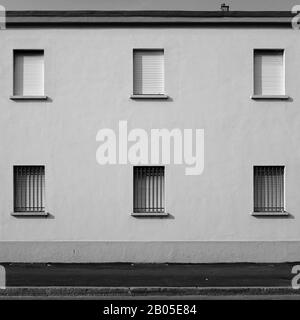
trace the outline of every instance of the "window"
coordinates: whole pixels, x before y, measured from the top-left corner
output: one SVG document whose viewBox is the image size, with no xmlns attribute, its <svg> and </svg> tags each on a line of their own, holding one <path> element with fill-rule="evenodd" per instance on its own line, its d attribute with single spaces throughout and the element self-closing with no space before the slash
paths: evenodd
<svg viewBox="0 0 300 320">
<path fill-rule="evenodd" d="M 44 96 L 44 50 L 14 50 L 14 87 L 13 92 L 14 96 Z"/>
<path fill-rule="evenodd" d="M 254 50 L 254 95 L 261 96 L 268 96 L 285 95 L 285 86 L 284 63 L 283 50 Z"/>
<path fill-rule="evenodd" d="M 134 169 L 134 213 L 164 213 L 165 210 L 164 205 L 164 166 L 135 166 Z"/>
<path fill-rule="evenodd" d="M 254 166 L 254 212 L 284 212 L 284 166 Z"/>
<path fill-rule="evenodd" d="M 45 199 L 45 170 L 44 166 L 14 166 L 14 212 L 45 212 L 45 207 L 44 203 Z"/>
<path fill-rule="evenodd" d="M 164 80 L 164 50 L 158 49 L 160 50 L 139 50 L 137 49 L 133 51 L 133 91 L 134 95 L 165 95 Z"/>
</svg>

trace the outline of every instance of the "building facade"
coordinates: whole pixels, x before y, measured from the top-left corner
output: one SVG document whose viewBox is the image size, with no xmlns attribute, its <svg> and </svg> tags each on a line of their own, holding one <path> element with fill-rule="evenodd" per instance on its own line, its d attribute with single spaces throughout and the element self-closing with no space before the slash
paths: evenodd
<svg viewBox="0 0 300 320">
<path fill-rule="evenodd" d="M 300 260 L 300 113 L 299 106 L 300 62 L 298 58 L 300 50 L 299 31 L 292 28 L 290 14 L 281 12 L 7 12 L 6 30 L 0 30 L 0 103 L 1 107 L 0 126 L 0 262 L 160 262 L 181 263 L 232 262 L 276 262 Z M 201 132 L 201 150 L 201 165 L 198 174 L 186 174 L 187 163 L 134 163 L 129 161 L 106 164 L 98 163 L 104 140 L 99 131 L 107 128 L 116 133 L 116 147 L 120 142 L 120 122 L 127 125 L 127 131 L 139 128 L 148 134 L 154 129 L 178 129 L 181 134 L 186 129 Z"/>
</svg>

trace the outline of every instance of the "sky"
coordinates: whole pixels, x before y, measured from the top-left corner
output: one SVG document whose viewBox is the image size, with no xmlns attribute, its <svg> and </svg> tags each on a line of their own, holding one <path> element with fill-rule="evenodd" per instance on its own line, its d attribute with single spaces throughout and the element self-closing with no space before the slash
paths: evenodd
<svg viewBox="0 0 300 320">
<path fill-rule="evenodd" d="M 0 0 L 0 5 L 4 6 L 7 10 L 219 10 L 221 3 L 225 2 L 230 5 L 230 10 L 237 10 L 278 11 L 283 10 L 289 12 L 294 5 L 300 5 L 300 0 L 218 0 L 220 1 L 212 0 Z"/>
</svg>

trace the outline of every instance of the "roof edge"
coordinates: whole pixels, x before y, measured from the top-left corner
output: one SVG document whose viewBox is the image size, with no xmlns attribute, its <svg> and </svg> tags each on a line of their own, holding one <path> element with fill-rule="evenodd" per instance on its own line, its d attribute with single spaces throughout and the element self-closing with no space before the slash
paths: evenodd
<svg viewBox="0 0 300 320">
<path fill-rule="evenodd" d="M 205 24 L 209 23 L 220 24 L 233 24 L 237 23 L 260 24 L 290 24 L 292 17 L 296 15 L 289 11 L 176 11 L 172 10 L 146 11 L 142 10 L 132 11 L 121 10 L 107 11 L 88 10 L 68 11 L 6 11 L 6 21 L 8 26 L 24 25 L 63 24 L 91 24 L 136 23 L 165 23 L 174 24 L 178 23 L 193 24 Z"/>
</svg>

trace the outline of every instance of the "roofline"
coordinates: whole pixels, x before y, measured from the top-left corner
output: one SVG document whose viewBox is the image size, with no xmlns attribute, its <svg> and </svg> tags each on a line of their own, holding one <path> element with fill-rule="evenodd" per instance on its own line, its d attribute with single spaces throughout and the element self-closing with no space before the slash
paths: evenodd
<svg viewBox="0 0 300 320">
<path fill-rule="evenodd" d="M 168 24 L 172 25 L 181 24 L 193 25 L 210 24 L 234 24 L 267 25 L 271 24 L 282 25 L 291 25 L 291 20 L 294 15 L 289 11 L 197 11 L 115 11 L 74 11 L 6 11 L 6 21 L 7 27 L 28 26 L 48 26 L 60 24 L 61 25 L 74 25 L 78 24 L 82 25 L 105 24 Z"/>
</svg>

